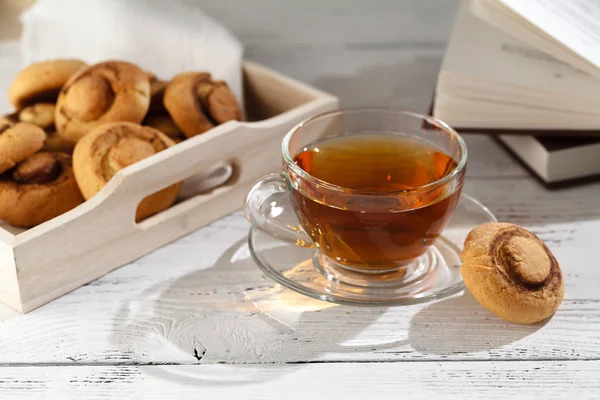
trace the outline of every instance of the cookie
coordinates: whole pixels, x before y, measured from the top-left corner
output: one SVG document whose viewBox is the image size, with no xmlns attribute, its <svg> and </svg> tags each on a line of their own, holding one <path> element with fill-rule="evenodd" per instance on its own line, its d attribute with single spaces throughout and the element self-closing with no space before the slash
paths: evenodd
<svg viewBox="0 0 600 400">
<path fill-rule="evenodd" d="M 0 179 L 0 218 L 11 225 L 28 228 L 40 224 L 66 212 L 83 203 L 84 199 L 79 189 L 74 176 L 70 156 L 62 153 L 42 153 L 33 155 L 17 166 L 11 174 L 7 174 Z"/>
<path fill-rule="evenodd" d="M 241 120 L 241 112 L 234 95 L 224 81 L 201 81 L 196 88 L 196 93 L 200 100 L 204 108 L 215 122 L 219 124 L 232 120 Z"/>
<path fill-rule="evenodd" d="M 231 120 L 241 120 L 241 114 L 239 106 L 235 98 L 225 82 L 211 80 L 210 74 L 199 72 L 187 72 L 178 75 L 168 84 L 164 94 L 163 102 L 165 107 L 175 123 L 188 138 L 203 133 L 221 123 Z"/>
<path fill-rule="evenodd" d="M 99 192 L 118 171 L 136 162 L 153 155 L 175 144 L 168 136 L 153 128 L 125 122 L 117 122 L 102 125 L 92 131 L 77 143 L 73 156 L 75 177 L 85 198 L 89 199 Z M 167 208 L 173 204 L 181 187 L 181 181 L 143 199 L 138 206 L 136 213 L 136 221 L 140 221 Z"/>
<path fill-rule="evenodd" d="M 165 89 L 168 84 L 168 81 L 161 80 L 154 74 L 146 70 L 146 74 L 149 80 L 150 84 L 150 93 L 151 99 L 149 108 L 150 112 L 164 112 L 165 110 L 163 103 L 163 98 Z"/>
<path fill-rule="evenodd" d="M 557 261 L 546 245 L 531 232 L 514 224 L 504 223 L 488 223 L 476 228 L 467 236 L 462 254 L 463 263 L 461 271 L 466 287 L 482 306 L 502 318 L 512 322 L 527 324 L 540 322 L 552 316 L 561 303 L 564 292 L 563 276 Z"/>
<path fill-rule="evenodd" d="M 90 66 L 80 71 L 69 79 L 61 90 L 56 105 L 55 120 L 56 128 L 60 136 L 74 144 L 90 131 L 107 122 L 123 121 L 140 123 L 148 111 L 150 99 L 150 85 L 147 74 L 136 66 L 130 63 L 119 61 L 107 61 Z"/>
<path fill-rule="evenodd" d="M 0 117 L 0 127 L 6 125 L 13 125 L 19 121 L 18 113 L 12 113 L 14 114 L 9 114 L 1 116 Z"/>
<path fill-rule="evenodd" d="M 48 152 L 59 152 L 69 154 L 73 152 L 75 146 L 72 142 L 68 141 L 63 138 L 54 130 L 46 130 L 47 137 L 41 151 Z"/>
<path fill-rule="evenodd" d="M 45 132 L 38 126 L 28 123 L 23 122 L 13 123 L 8 119 L 4 119 L 0 124 L 0 173 L 3 173 L 42 149 L 46 136 Z"/>
<path fill-rule="evenodd" d="M 177 126 L 169 115 L 165 113 L 151 113 L 143 120 L 143 125 L 152 127 L 162 132 L 168 136 L 172 138 L 178 138 L 182 136 L 182 132 Z"/>
<path fill-rule="evenodd" d="M 40 127 L 45 130 L 50 128 L 54 129 L 54 125 L 55 105 L 52 103 L 37 103 L 32 105 L 31 105 L 24 108 L 19 112 L 18 117 L 21 122 L 26 122 L 31 123 Z"/>
<path fill-rule="evenodd" d="M 84 62 L 73 59 L 58 59 L 60 60 L 46 61 L 35 63 L 24 69 L 18 74 L 12 83 L 8 96 L 10 102 L 18 111 L 28 105 L 41 102 L 54 102 L 56 99 L 61 88 L 72 75 L 86 66 Z"/>
<path fill-rule="evenodd" d="M 74 144 L 66 140 L 57 134 L 54 123 L 55 111 L 55 105 L 51 103 L 38 103 L 26 107 L 18 113 L 18 119 L 23 122 L 28 122 L 38 126 L 44 130 L 47 136 L 41 151 L 46 152 L 59 152 L 71 154 L 74 148 Z"/>
</svg>

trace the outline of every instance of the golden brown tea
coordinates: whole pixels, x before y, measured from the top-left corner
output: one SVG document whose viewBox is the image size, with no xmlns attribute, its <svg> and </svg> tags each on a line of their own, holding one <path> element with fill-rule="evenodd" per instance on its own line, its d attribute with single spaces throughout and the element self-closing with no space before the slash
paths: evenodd
<svg viewBox="0 0 600 400">
<path fill-rule="evenodd" d="M 423 254 L 442 232 L 460 196 L 460 188 L 447 196 L 443 190 L 415 191 L 414 197 L 410 189 L 418 188 L 438 180 L 452 171 L 457 165 L 456 161 L 444 152 L 421 140 L 390 134 L 365 134 L 361 135 L 340 136 L 316 142 L 293 158 L 299 167 L 318 179 L 344 188 L 371 192 L 365 196 L 342 195 L 347 203 L 337 206 L 325 205 L 327 198 L 317 201 L 321 196 L 314 193 L 310 198 L 293 190 L 292 201 L 304 228 L 324 254 L 339 263 L 367 270 L 380 271 L 396 268 Z M 368 202 L 368 207 L 361 208 L 361 202 Z"/>
</svg>

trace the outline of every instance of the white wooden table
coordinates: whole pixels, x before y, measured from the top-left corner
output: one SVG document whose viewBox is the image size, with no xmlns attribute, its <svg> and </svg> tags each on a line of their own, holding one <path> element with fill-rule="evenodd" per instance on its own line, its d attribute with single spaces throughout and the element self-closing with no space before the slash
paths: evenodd
<svg viewBox="0 0 600 400">
<path fill-rule="evenodd" d="M 374 398 L 494 398 L 600 399 L 600 183 L 557 191 L 545 190 L 492 140 L 482 136 L 468 136 L 469 170 L 465 190 L 487 204 L 500 220 L 522 224 L 534 230 L 548 244 L 562 266 L 565 277 L 565 299 L 555 317 L 544 325 L 520 326 L 504 322 L 479 306 L 470 295 L 464 294 L 438 302 L 407 307 L 371 309 L 335 306 L 306 298 L 281 288 L 262 275 L 249 257 L 245 241 L 249 225 L 239 211 L 22 317 L 0 305 L 0 399 L 27 398 L 247 399 Z M 202 6 L 233 29 L 246 43 L 248 57 L 341 96 L 344 106 L 372 104 L 427 109 L 456 5 L 446 0 L 337 1 L 204 1 Z"/>
</svg>

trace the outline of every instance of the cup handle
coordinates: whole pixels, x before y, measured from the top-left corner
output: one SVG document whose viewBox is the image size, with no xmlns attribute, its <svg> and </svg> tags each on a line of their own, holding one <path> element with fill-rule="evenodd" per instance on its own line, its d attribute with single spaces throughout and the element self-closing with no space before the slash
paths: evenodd
<svg viewBox="0 0 600 400">
<path fill-rule="evenodd" d="M 244 210 L 246 217 L 254 227 L 256 227 L 277 238 L 301 247 L 313 247 L 313 243 L 300 224 L 293 208 L 290 198 L 291 184 L 283 173 L 273 173 L 263 177 L 253 184 L 245 199 Z"/>
</svg>

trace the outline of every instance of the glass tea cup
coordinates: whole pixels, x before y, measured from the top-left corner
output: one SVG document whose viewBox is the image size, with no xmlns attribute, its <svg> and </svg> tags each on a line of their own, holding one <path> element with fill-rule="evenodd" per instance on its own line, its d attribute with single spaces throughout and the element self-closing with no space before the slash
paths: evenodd
<svg viewBox="0 0 600 400">
<path fill-rule="evenodd" d="M 295 127 L 286 135 L 282 143 L 283 172 L 267 175 L 253 185 L 246 196 L 245 213 L 252 225 L 273 236 L 298 246 L 315 248 L 314 264 L 325 276 L 338 278 L 351 276 L 370 279 L 401 280 L 408 269 L 424 262 L 423 255 L 442 233 L 460 197 L 467 161 L 466 145 L 458 134 L 446 124 L 432 117 L 402 110 L 374 108 L 339 110 L 325 113 L 306 120 Z M 348 157 L 347 163 L 332 170 L 336 183 L 317 177 L 303 169 L 302 155 L 328 148 L 329 154 L 336 153 L 336 144 L 348 139 L 356 141 L 352 149 L 357 158 Z M 393 176 L 401 176 L 394 186 L 378 179 L 382 168 L 392 166 L 392 170 L 385 177 L 389 181 Z M 361 163 L 361 173 L 342 177 L 349 170 L 356 170 L 355 161 Z M 437 160 L 444 160 L 443 173 L 428 174 L 438 168 Z M 364 179 L 369 180 L 369 187 L 364 187 Z M 373 152 L 373 143 L 377 143 L 377 151 Z M 354 184 L 361 178 L 361 187 Z M 405 178 L 411 182 L 401 182 Z"/>
</svg>

